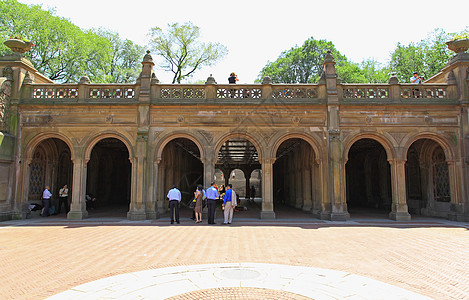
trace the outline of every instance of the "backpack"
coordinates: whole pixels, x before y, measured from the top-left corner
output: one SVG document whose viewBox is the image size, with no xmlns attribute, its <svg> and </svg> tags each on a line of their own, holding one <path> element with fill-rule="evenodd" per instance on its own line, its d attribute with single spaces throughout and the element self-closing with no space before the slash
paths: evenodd
<svg viewBox="0 0 469 300">
<path fill-rule="evenodd" d="M 237 196 L 234 190 L 232 188 L 231 201 L 231 205 L 232 207 L 236 207 L 237 205 Z"/>
</svg>

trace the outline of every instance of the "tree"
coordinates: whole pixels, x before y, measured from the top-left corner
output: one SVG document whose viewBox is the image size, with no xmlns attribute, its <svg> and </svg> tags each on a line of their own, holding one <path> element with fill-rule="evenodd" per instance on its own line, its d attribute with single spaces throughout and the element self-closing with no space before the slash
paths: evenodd
<svg viewBox="0 0 469 300">
<path fill-rule="evenodd" d="M 227 54 L 226 47 L 218 43 L 203 43 L 198 40 L 200 33 L 200 28 L 189 22 L 182 25 L 177 23 L 169 24 L 166 33 L 160 27 L 154 27 L 150 29 L 150 44 L 153 51 L 158 55 L 163 57 L 164 61 L 161 65 L 165 70 L 173 72 L 174 74 L 172 83 L 179 83 L 185 78 L 189 77 L 199 68 L 205 65 L 210 66 Z"/>
<path fill-rule="evenodd" d="M 339 77 L 345 82 L 366 82 L 366 79 L 359 65 L 351 62 L 335 48 L 334 44 L 326 40 L 316 40 L 311 36 L 301 47 L 296 46 L 287 51 L 282 52 L 276 61 L 272 62 L 268 62 L 266 66 L 262 69 L 258 77 L 257 81 L 261 81 L 263 77 L 267 75 L 271 77 L 274 83 L 308 83 L 317 82 L 323 71 L 323 64 L 326 53 L 330 50 L 336 62 L 336 69 Z"/>
<path fill-rule="evenodd" d="M 116 83 L 133 82 L 137 79 L 141 70 L 141 61 L 145 52 L 143 47 L 138 45 L 127 39 L 121 39 L 118 33 L 102 29 L 91 30 L 94 35 L 93 43 L 100 43 L 98 47 L 89 47 L 94 50 L 90 54 L 90 58 L 87 65 L 88 74 L 91 74 L 90 78 L 94 77 L 97 82 L 112 82 Z"/>
<path fill-rule="evenodd" d="M 391 59 L 388 67 L 394 72 L 401 82 L 409 82 L 413 72 L 417 72 L 422 76 L 429 78 L 438 73 L 446 64 L 454 54 L 448 49 L 445 42 L 450 40 L 450 34 L 446 33 L 441 29 L 436 29 L 426 37 L 427 38 L 417 43 L 410 42 L 407 46 L 398 43 L 395 50 L 391 54 Z"/>
<path fill-rule="evenodd" d="M 373 59 L 366 59 L 368 60 L 363 60 L 360 64 L 360 68 L 363 72 L 366 79 L 366 82 L 371 83 L 387 83 L 389 79 L 391 74 L 391 70 L 387 67 Z"/>
<path fill-rule="evenodd" d="M 78 82 L 83 75 L 88 74 L 92 82 L 128 82 L 128 80 L 135 80 L 135 72 L 139 65 L 136 61 L 141 59 L 143 55 L 142 49 L 129 41 L 123 41 L 115 34 L 97 30 L 91 30 L 85 31 L 73 24 L 67 19 L 56 16 L 54 10 L 44 10 L 38 5 L 26 5 L 13 0 L 0 1 L 0 10 L 2 14 L 0 21 L 0 37 L 5 40 L 12 36 L 20 36 L 31 41 L 36 45 L 24 55 L 29 58 L 37 70 L 53 80 L 60 82 Z M 1 43 L 0 48 L 0 55 L 5 55 L 10 51 Z"/>
</svg>

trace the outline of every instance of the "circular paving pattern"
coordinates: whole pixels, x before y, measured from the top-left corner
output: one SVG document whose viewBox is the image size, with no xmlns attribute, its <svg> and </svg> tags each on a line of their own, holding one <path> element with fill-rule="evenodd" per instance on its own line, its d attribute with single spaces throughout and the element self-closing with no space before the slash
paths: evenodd
<svg viewBox="0 0 469 300">
<path fill-rule="evenodd" d="M 192 292 L 185 293 L 180 295 L 168 298 L 167 300 L 188 300 L 195 299 L 218 300 L 232 299 L 255 300 L 264 299 L 271 300 L 309 300 L 313 298 L 311 298 L 285 291 L 257 288 L 243 288 L 216 288 L 212 289 L 200 290 Z"/>
<path fill-rule="evenodd" d="M 227 263 L 223 264 L 182 266 L 154 269 L 118 275 L 87 283 L 73 288 L 67 291 L 48 298 L 60 300 L 107 299 L 202 299 L 321 299 L 327 300 L 351 298 L 362 299 L 410 299 L 415 300 L 428 298 L 388 284 L 346 272 L 308 267 L 255 263 Z"/>
</svg>

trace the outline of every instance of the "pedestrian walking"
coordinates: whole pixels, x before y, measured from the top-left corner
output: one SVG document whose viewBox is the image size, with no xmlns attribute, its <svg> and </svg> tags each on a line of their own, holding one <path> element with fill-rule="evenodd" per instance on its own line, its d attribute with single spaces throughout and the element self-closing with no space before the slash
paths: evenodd
<svg viewBox="0 0 469 300">
<path fill-rule="evenodd" d="M 208 211 L 208 224 L 215 224 L 215 220 L 214 222 L 215 216 L 216 202 L 219 197 L 219 195 L 215 182 L 211 182 L 211 187 L 206 190 L 206 194 Z"/>
<path fill-rule="evenodd" d="M 172 189 L 168 191 L 167 197 L 169 201 L 169 205 L 171 216 L 171 224 L 175 224 L 174 223 L 175 220 L 177 224 L 180 224 L 179 217 L 179 204 L 181 200 L 181 192 L 177 189 L 176 185 L 173 185 Z"/>
</svg>

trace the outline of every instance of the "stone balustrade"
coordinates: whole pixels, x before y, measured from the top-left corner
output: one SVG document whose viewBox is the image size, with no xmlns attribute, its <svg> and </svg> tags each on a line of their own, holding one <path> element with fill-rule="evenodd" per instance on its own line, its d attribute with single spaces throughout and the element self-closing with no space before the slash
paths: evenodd
<svg viewBox="0 0 469 300">
<path fill-rule="evenodd" d="M 278 99 L 295 102 L 323 102 L 327 99 L 326 86 L 322 84 L 238 84 L 234 85 L 224 84 L 158 84 L 151 84 L 150 98 L 156 102 L 176 102 L 199 101 L 208 99 L 226 102 L 253 101 L 264 99 Z M 410 102 L 415 101 L 424 102 L 428 101 L 433 102 L 443 100 L 455 100 L 456 93 L 455 88 L 447 84 L 337 84 L 337 92 L 339 101 L 346 103 L 355 102 L 385 103 L 390 102 Z M 103 103 L 108 102 L 138 102 L 140 84 L 25 84 L 22 101 L 31 102 L 55 100 L 54 102 L 70 99 Z"/>
</svg>

